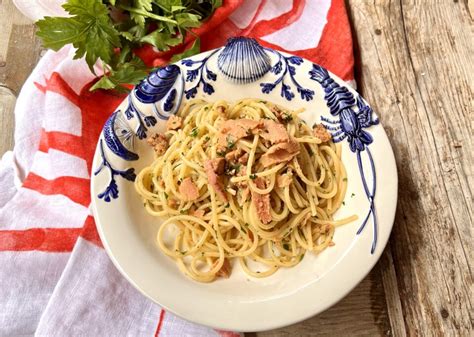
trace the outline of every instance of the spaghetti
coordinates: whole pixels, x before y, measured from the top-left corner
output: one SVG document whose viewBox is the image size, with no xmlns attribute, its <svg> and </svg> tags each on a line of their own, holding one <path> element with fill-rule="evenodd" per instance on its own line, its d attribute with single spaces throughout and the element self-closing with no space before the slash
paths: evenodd
<svg viewBox="0 0 474 337">
<path fill-rule="evenodd" d="M 211 103 L 201 100 L 191 100 L 174 116 L 168 121 L 166 133 L 154 136 L 149 142 L 155 147 L 157 155 L 153 163 L 138 174 L 135 185 L 137 191 L 143 199 L 146 211 L 151 215 L 166 219 L 158 229 L 157 244 L 164 253 L 175 260 L 179 268 L 184 274 L 197 281 L 210 282 L 221 276 L 230 276 L 232 260 L 238 260 L 245 273 L 258 278 L 273 275 L 279 268 L 296 266 L 307 251 L 318 253 L 334 244 L 332 238 L 336 227 L 355 220 L 356 216 L 336 221 L 332 217 L 342 204 L 347 186 L 347 176 L 341 157 L 341 146 L 333 143 L 329 134 L 320 124 L 313 129 L 298 117 L 299 111 L 290 111 L 265 101 L 254 99 L 244 99 L 231 106 L 225 100 Z"/>
</svg>

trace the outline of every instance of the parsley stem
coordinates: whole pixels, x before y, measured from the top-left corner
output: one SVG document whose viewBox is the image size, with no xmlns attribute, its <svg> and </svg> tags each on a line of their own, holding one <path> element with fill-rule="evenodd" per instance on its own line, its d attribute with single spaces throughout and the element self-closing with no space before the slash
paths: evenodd
<svg viewBox="0 0 474 337">
<path fill-rule="evenodd" d="M 167 22 L 175 24 L 177 24 L 177 21 L 168 18 L 163 16 L 158 15 L 144 11 L 134 8 L 124 5 L 118 5 L 117 7 L 121 8 L 121 9 L 129 11 L 129 12 L 137 14 L 154 19 L 160 21 Z"/>
</svg>

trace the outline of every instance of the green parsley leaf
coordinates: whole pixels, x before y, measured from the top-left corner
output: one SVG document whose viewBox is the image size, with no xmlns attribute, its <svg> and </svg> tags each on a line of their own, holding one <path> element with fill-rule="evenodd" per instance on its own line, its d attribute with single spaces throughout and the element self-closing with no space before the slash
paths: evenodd
<svg viewBox="0 0 474 337">
<path fill-rule="evenodd" d="M 228 135 L 230 136 L 227 136 L 226 141 L 227 139 L 227 149 L 231 150 L 232 149 L 235 147 L 235 141 L 232 136 Z"/>
<path fill-rule="evenodd" d="M 166 51 L 173 47 L 178 45 L 190 34 L 194 35 L 189 29 L 197 27 L 212 14 L 215 9 L 223 4 L 221 0 L 111 0 L 105 1 L 97 0 L 66 0 L 63 7 L 69 15 L 65 17 L 47 17 L 37 22 L 38 29 L 37 34 L 43 41 L 44 47 L 57 50 L 70 43 L 76 48 L 75 59 L 84 57 L 91 71 L 95 74 L 94 67 L 98 60 L 102 62 L 105 76 L 97 81 L 91 90 L 117 88 L 123 91 L 122 84 L 135 84 L 151 70 L 142 62 L 137 62 L 137 58 L 132 51 L 136 50 L 146 44 L 151 45 L 160 51 Z M 200 52 L 200 42 L 197 38 L 184 52 L 173 57 L 173 62 Z"/>
<path fill-rule="evenodd" d="M 172 34 L 164 32 L 160 32 L 156 30 L 145 36 L 140 39 L 141 43 L 142 42 L 148 43 L 156 47 L 160 51 L 168 51 L 170 48 L 170 46 L 176 46 L 180 44 L 183 40 L 182 36 L 178 37 L 173 37 Z"/>
<path fill-rule="evenodd" d="M 283 246 L 283 247 L 285 250 L 289 250 L 290 248 L 289 244 L 288 243 L 284 243 Z"/>
<path fill-rule="evenodd" d="M 293 115 L 292 117 L 291 113 L 285 112 L 283 115 L 283 116 L 282 120 L 287 123 L 293 120 Z"/>
<path fill-rule="evenodd" d="M 114 52 L 114 48 L 121 47 L 118 31 L 113 27 L 107 7 L 100 1 L 92 0 L 70 0 L 62 6 L 72 17 L 56 18 L 47 17 L 37 22 L 39 29 L 37 35 L 42 38 L 45 47 L 57 50 L 63 46 L 70 43 L 77 49 L 74 58 L 80 58 L 84 56 L 88 65 L 92 72 L 95 62 L 99 59 L 106 63 L 110 61 Z"/>
<path fill-rule="evenodd" d="M 193 43 L 191 47 L 180 54 L 176 54 L 171 58 L 171 62 L 176 62 L 184 58 L 186 58 L 199 53 L 200 51 L 200 40 L 198 37 Z"/>
<path fill-rule="evenodd" d="M 255 180 L 257 177 L 257 175 L 255 174 L 251 174 L 249 177 L 250 179 Z"/>
<path fill-rule="evenodd" d="M 141 68 L 136 68 L 132 63 L 126 63 L 121 66 L 118 70 L 114 71 L 107 75 L 105 75 L 90 88 L 91 91 L 101 88 L 102 89 L 111 89 L 119 86 L 120 84 L 125 83 L 135 84 L 145 77 L 147 73 Z"/>
<path fill-rule="evenodd" d="M 137 10 L 138 11 L 132 11 L 130 12 L 130 16 L 138 25 L 143 26 L 145 25 L 145 16 L 140 12 L 148 12 L 152 11 L 152 4 L 153 0 L 134 0 L 134 5 Z"/>
<path fill-rule="evenodd" d="M 195 14 L 185 13 L 180 13 L 175 16 L 178 25 L 184 29 L 188 28 L 192 28 L 199 27 L 201 23 L 200 22 L 201 16 Z"/>
<path fill-rule="evenodd" d="M 197 137 L 199 131 L 198 127 L 194 127 L 191 131 L 189 135 L 192 137 Z"/>
</svg>

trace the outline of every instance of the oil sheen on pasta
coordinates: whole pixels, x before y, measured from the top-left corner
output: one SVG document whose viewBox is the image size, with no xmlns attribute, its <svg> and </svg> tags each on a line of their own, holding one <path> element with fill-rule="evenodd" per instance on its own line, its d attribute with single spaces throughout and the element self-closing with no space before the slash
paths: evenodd
<svg viewBox="0 0 474 337">
<path fill-rule="evenodd" d="M 332 217 L 341 205 L 346 191 L 347 175 L 341 159 L 341 148 L 331 141 L 329 133 L 320 125 L 310 127 L 298 117 L 299 111 L 292 111 L 258 99 L 244 99 L 231 106 L 227 101 L 208 102 L 201 100 L 190 100 L 168 123 L 167 131 L 148 140 L 155 147 L 156 160 L 138 174 L 135 184 L 136 190 L 142 196 L 147 213 L 165 220 L 159 227 L 156 240 L 160 249 L 175 261 L 184 274 L 197 281 L 210 282 L 219 277 L 227 277 L 238 264 L 250 276 L 259 278 L 270 276 L 280 268 L 287 268 L 297 265 L 308 251 L 318 253 L 331 246 L 335 227 L 356 220 L 356 215 L 336 222 Z"/>
</svg>

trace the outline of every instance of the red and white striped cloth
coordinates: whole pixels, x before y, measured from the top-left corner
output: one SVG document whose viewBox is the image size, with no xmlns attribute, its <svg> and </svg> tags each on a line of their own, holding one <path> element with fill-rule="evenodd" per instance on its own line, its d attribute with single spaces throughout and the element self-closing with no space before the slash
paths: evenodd
<svg viewBox="0 0 474 337">
<path fill-rule="evenodd" d="M 106 119 L 124 97 L 105 91 L 88 92 L 94 79 L 83 60 L 72 60 L 73 50 L 68 46 L 57 52 L 48 51 L 26 82 L 18 98 L 15 113 L 16 122 L 14 151 L 5 154 L 0 163 L 0 336 L 238 336 L 236 333 L 220 331 L 190 323 L 167 312 L 143 296 L 126 281 L 113 266 L 101 245 L 89 207 L 91 199 L 89 189 L 92 159 L 98 137 Z M 351 35 L 343 0 L 227 0 L 210 21 L 196 31 L 202 38 L 203 50 L 222 46 L 229 36 L 242 35 L 256 38 L 264 45 L 296 54 L 323 65 L 347 81 L 353 79 L 353 60 Z M 156 55 L 146 48 L 139 53 L 149 64 L 159 65 L 168 61 L 170 53 Z"/>
</svg>

